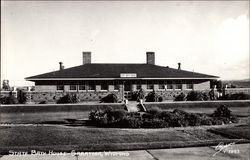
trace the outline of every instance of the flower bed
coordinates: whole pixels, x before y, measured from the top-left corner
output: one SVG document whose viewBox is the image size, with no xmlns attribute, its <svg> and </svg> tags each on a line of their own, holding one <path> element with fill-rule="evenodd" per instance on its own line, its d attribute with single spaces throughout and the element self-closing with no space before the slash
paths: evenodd
<svg viewBox="0 0 250 160">
<path fill-rule="evenodd" d="M 91 111 L 89 115 L 89 120 L 90 125 L 101 127 L 105 127 L 128 128 L 155 128 L 178 127 L 194 126 L 207 125 L 219 125 L 231 123 L 237 123 L 239 119 L 235 116 L 232 116 L 230 110 L 226 106 L 222 105 L 223 106 L 218 107 L 212 115 L 207 115 L 203 113 L 189 113 L 182 110 L 176 109 L 171 112 L 167 111 L 163 111 L 157 107 L 149 109 L 147 112 L 128 112 L 124 110 L 115 110 L 111 108 L 102 109 Z"/>
</svg>

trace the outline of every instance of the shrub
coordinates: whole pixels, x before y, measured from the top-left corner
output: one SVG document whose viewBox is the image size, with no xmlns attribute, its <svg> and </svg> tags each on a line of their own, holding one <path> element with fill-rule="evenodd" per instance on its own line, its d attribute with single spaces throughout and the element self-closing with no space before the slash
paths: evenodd
<svg viewBox="0 0 250 160">
<path fill-rule="evenodd" d="M 153 92 L 149 92 L 145 98 L 145 101 L 148 102 L 160 102 L 164 99 L 162 97 L 158 95 L 155 91 L 151 91 Z"/>
<path fill-rule="evenodd" d="M 175 97 L 174 101 L 185 101 L 186 99 L 186 95 L 183 93 L 179 94 L 179 95 Z"/>
<path fill-rule="evenodd" d="M 18 102 L 17 98 L 12 95 L 12 92 L 9 92 L 9 96 L 5 97 L 1 97 L 1 104 L 17 104 Z"/>
<path fill-rule="evenodd" d="M 107 116 L 106 112 L 102 110 L 96 110 L 94 111 L 92 110 L 89 115 L 89 119 L 91 124 L 94 125 L 99 126 L 103 126 L 103 127 L 108 123 Z"/>
<path fill-rule="evenodd" d="M 221 97 L 219 97 L 219 100 L 246 100 L 250 99 L 250 95 L 249 94 L 241 93 L 237 93 L 233 94 L 227 94 Z"/>
<path fill-rule="evenodd" d="M 202 121 L 201 117 L 197 114 L 192 113 L 189 115 L 188 122 L 189 120 L 189 125 L 192 126 L 197 126 L 201 125 L 201 121 Z"/>
<path fill-rule="evenodd" d="M 145 112 L 152 114 L 153 115 L 158 115 L 163 111 L 158 107 L 153 107 L 149 109 Z"/>
<path fill-rule="evenodd" d="M 47 104 L 47 101 L 45 100 L 41 101 L 40 100 L 39 104 Z"/>
<path fill-rule="evenodd" d="M 209 99 L 209 97 L 206 93 L 202 92 L 194 91 L 192 91 L 188 93 L 187 98 L 186 96 L 187 101 L 205 101 Z"/>
<path fill-rule="evenodd" d="M 77 98 L 76 94 L 71 94 L 73 95 L 67 94 L 66 95 L 60 98 L 59 99 L 57 102 L 57 104 L 61 104 L 72 103 L 77 103 L 78 102 L 78 98 Z"/>
<path fill-rule="evenodd" d="M 223 105 L 222 105 L 216 109 L 213 114 L 214 117 L 228 117 L 228 119 L 231 115 L 231 110 L 229 110 L 227 106 Z"/>
<path fill-rule="evenodd" d="M 239 122 L 239 118 L 236 116 L 231 116 L 230 119 L 231 122 L 234 123 L 238 123 Z"/>
<path fill-rule="evenodd" d="M 145 91 L 141 89 L 138 91 L 133 91 L 131 95 L 131 100 L 135 101 L 139 101 L 139 99 L 144 99 L 145 95 Z"/>
<path fill-rule="evenodd" d="M 107 96 L 103 97 L 100 99 L 100 103 L 117 103 L 118 101 L 118 99 L 116 95 L 114 94 L 108 94 Z"/>
<path fill-rule="evenodd" d="M 139 96 L 139 92 L 137 91 L 133 91 L 131 94 L 131 100 L 136 101 L 138 101 Z"/>
<path fill-rule="evenodd" d="M 18 99 L 18 102 L 21 104 L 25 104 L 27 100 L 27 98 L 25 92 L 21 90 L 18 90 L 17 94 L 18 96 L 17 95 Z"/>
<path fill-rule="evenodd" d="M 207 117 L 206 118 L 202 118 L 200 124 L 203 125 L 212 125 L 212 119 Z"/>
<path fill-rule="evenodd" d="M 167 111 L 161 111 L 159 108 L 155 107 L 149 110 L 143 114 L 136 112 L 129 112 L 122 110 L 114 110 L 108 107 L 105 109 L 101 109 L 90 112 L 89 116 L 90 124 L 97 126 L 103 127 L 136 128 L 154 128 L 177 127 L 193 126 L 206 125 L 218 125 L 230 123 L 234 123 L 238 122 L 238 118 L 236 116 L 232 116 L 224 113 L 228 113 L 225 108 L 225 106 L 220 106 L 215 112 L 214 116 L 208 118 L 206 114 L 198 113 L 189 113 L 179 109 L 175 109 L 175 110 L 171 112 Z"/>
<path fill-rule="evenodd" d="M 215 118 L 212 120 L 212 124 L 215 125 L 222 125 L 223 123 L 223 121 L 219 118 Z"/>
<path fill-rule="evenodd" d="M 128 128 L 140 128 L 142 126 L 143 122 L 140 118 L 133 117 L 132 115 L 132 117 L 126 116 L 128 117 L 123 117 L 125 118 L 121 119 L 115 123 L 116 128 L 117 127 Z"/>
<path fill-rule="evenodd" d="M 232 94 L 231 97 L 232 100 L 246 100 L 250 99 L 250 95 L 249 94 L 241 93 L 234 93 L 236 94 Z"/>
<path fill-rule="evenodd" d="M 114 110 L 106 112 L 107 114 L 108 121 L 112 121 L 110 122 L 115 121 L 122 119 L 126 116 L 126 111 L 124 110 Z"/>
<path fill-rule="evenodd" d="M 169 127 L 169 126 L 168 122 L 164 121 L 165 120 L 156 119 L 152 119 L 150 120 L 145 120 L 142 125 L 142 128 L 162 128 Z"/>
<path fill-rule="evenodd" d="M 7 97 L 5 96 L 1 96 L 0 98 L 0 102 L 1 104 L 5 104 L 6 100 Z"/>
</svg>

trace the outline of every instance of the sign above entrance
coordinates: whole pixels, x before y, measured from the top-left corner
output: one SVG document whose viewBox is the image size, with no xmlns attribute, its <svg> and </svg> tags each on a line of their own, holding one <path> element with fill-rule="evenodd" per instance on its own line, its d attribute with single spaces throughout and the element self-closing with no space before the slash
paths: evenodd
<svg viewBox="0 0 250 160">
<path fill-rule="evenodd" d="M 137 74 L 135 73 L 121 73 L 120 76 L 122 78 L 132 78 L 137 77 Z"/>
</svg>

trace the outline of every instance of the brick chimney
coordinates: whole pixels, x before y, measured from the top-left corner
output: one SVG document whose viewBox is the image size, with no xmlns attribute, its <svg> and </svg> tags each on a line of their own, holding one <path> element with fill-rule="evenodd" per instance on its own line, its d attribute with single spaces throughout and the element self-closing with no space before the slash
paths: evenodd
<svg viewBox="0 0 250 160">
<path fill-rule="evenodd" d="M 155 53 L 153 52 L 146 52 L 147 58 L 147 64 L 151 64 L 155 65 Z"/>
<path fill-rule="evenodd" d="M 59 70 L 63 70 L 64 69 L 63 62 L 59 62 Z"/>
<path fill-rule="evenodd" d="M 83 65 L 86 64 L 90 64 L 91 62 L 91 52 L 82 52 L 83 58 Z"/>
<path fill-rule="evenodd" d="M 181 63 L 178 63 L 178 70 L 181 70 Z"/>
</svg>

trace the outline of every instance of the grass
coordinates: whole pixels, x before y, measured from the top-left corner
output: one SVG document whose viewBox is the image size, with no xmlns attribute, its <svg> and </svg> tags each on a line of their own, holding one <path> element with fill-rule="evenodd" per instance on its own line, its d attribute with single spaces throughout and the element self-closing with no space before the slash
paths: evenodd
<svg viewBox="0 0 250 160">
<path fill-rule="evenodd" d="M 226 128 L 222 128 L 210 129 L 209 131 L 213 132 L 211 133 L 215 133 L 228 137 L 238 138 L 242 138 L 249 139 L 250 141 L 250 133 L 249 135 L 250 128 L 249 124 L 245 125 L 241 125 L 234 127 Z"/>
<path fill-rule="evenodd" d="M 84 151 L 96 151 L 134 149 L 159 148 L 166 148 L 195 145 L 206 142 L 206 143 L 217 143 L 223 140 L 229 141 L 230 139 L 208 132 L 200 127 L 185 128 L 189 131 L 183 131 L 183 129 L 174 128 L 162 129 L 132 129 L 98 128 L 77 127 L 57 126 L 17 126 L 13 127 L 2 126 L 0 129 L 0 148 L 1 154 L 6 154 L 10 148 L 22 151 L 33 149 L 38 149 L 41 151 L 55 150 L 53 151 L 71 151 L 72 149 Z"/>
<path fill-rule="evenodd" d="M 2 110 L 1 109 L 0 116 L 0 124 L 3 123 L 25 124 L 34 124 L 43 122 L 48 121 L 63 121 L 66 119 L 79 119 L 88 118 L 89 110 L 85 111 L 78 110 L 74 111 L 73 110 L 69 111 L 47 111 L 39 112 L 41 111 L 33 112 L 12 112 L 16 110 L 14 110 L 10 112 L 2 112 Z M 205 107 L 180 107 L 178 108 L 188 112 L 199 113 L 204 113 L 209 114 L 213 113 L 216 108 L 214 107 L 209 107 L 211 108 Z M 250 112 L 249 107 L 241 106 L 228 107 L 231 110 L 233 115 L 236 115 L 240 117 L 246 117 L 250 115 Z M 172 107 L 162 107 L 164 111 L 165 110 L 173 111 L 176 108 Z"/>
<path fill-rule="evenodd" d="M 120 103 L 109 104 L 105 104 L 96 102 L 97 103 L 87 104 L 89 103 L 83 104 L 36 104 L 26 105 L 28 104 L 20 105 L 0 105 L 0 113 L 27 113 L 48 112 L 64 112 L 83 111 L 90 111 L 94 109 L 102 109 L 108 106 L 110 106 L 117 109 L 122 109 L 124 108 L 124 104 Z M 148 109 L 154 107 L 158 107 L 162 109 L 183 108 L 198 108 L 202 109 L 209 108 L 214 108 L 214 109 L 220 106 L 221 105 L 226 105 L 229 107 L 236 108 L 240 107 L 242 108 L 247 107 L 245 108 L 250 107 L 250 100 L 245 100 L 247 101 L 205 101 L 193 102 L 189 101 L 189 102 L 185 101 L 181 102 L 166 102 L 168 103 L 161 102 L 155 103 L 149 102 L 145 103 L 145 107 Z"/>
<path fill-rule="evenodd" d="M 147 109 L 154 107 L 156 107 L 156 106 L 162 109 L 177 108 L 198 108 L 202 109 L 209 108 L 216 108 L 222 105 L 226 105 L 226 106 L 234 108 L 241 107 L 241 108 L 246 107 L 250 107 L 250 100 L 238 101 L 233 101 L 227 100 L 229 101 L 186 101 L 166 103 L 151 103 L 149 102 L 144 104 Z"/>
<path fill-rule="evenodd" d="M 33 124 L 42 123 L 46 121 L 65 121 L 65 119 L 79 119 L 88 118 L 88 116 L 89 112 L 81 111 L 76 111 L 74 112 L 45 112 L 29 113 L 31 112 L 25 113 L 27 112 L 21 113 L 0 113 L 0 123 L 23 124 Z"/>
<path fill-rule="evenodd" d="M 46 112 L 62 112 L 81 111 L 90 111 L 94 109 L 102 109 L 108 106 L 110 106 L 117 109 L 121 109 L 125 107 L 124 106 L 122 103 L 115 103 L 109 104 L 111 103 L 105 104 L 97 102 L 92 104 L 85 103 L 87 104 L 26 104 L 8 105 L 0 105 L 0 109 L 1 113 L 27 113 Z"/>
</svg>

